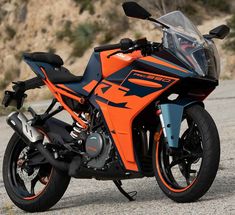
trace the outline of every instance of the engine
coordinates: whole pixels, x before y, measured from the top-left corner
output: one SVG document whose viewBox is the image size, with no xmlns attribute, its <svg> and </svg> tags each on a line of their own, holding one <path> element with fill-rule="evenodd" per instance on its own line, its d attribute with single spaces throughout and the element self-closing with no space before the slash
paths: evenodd
<svg viewBox="0 0 235 215">
<path fill-rule="evenodd" d="M 107 164 L 111 157 L 112 148 L 112 142 L 109 136 L 108 136 L 104 126 L 103 127 L 101 122 L 100 124 L 101 118 L 98 112 L 95 116 L 93 120 L 91 120 L 89 113 L 84 113 L 83 111 L 80 115 L 80 119 L 82 119 L 84 123 L 88 125 L 88 129 L 84 130 L 77 122 L 74 125 L 73 130 L 70 134 L 83 149 L 84 153 L 83 152 L 84 159 L 86 162 L 87 167 L 97 169 L 105 169 L 105 165 Z M 94 121 L 95 121 L 95 123 L 100 125 L 101 126 L 97 126 L 91 125 L 91 121 Z M 92 127 L 97 128 L 93 130 L 92 132 Z"/>
<path fill-rule="evenodd" d="M 109 137 L 103 134 L 98 133 L 94 132 L 95 133 L 91 133 L 87 138 L 85 144 L 85 148 L 87 155 L 91 158 L 90 161 L 88 161 L 87 165 L 90 167 L 100 169 L 104 168 L 104 167 L 111 155 L 112 145 L 112 144 Z"/>
</svg>

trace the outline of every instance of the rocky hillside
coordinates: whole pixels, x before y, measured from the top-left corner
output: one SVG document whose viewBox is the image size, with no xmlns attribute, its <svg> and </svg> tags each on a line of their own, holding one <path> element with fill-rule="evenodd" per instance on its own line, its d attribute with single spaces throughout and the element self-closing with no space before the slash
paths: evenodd
<svg viewBox="0 0 235 215">
<path fill-rule="evenodd" d="M 125 17 L 121 7 L 122 0 L 19 0 L 0 0 L 0 89 L 2 90 L 9 87 L 9 83 L 13 80 L 26 79 L 34 75 L 21 58 L 23 52 L 45 51 L 59 54 L 65 60 L 65 66 L 75 74 L 83 74 L 84 69 L 92 52 L 93 47 L 100 44 L 118 42 L 120 38 L 127 37 L 135 39 L 145 36 L 150 40 L 160 41 L 161 37 L 161 32 L 154 28 L 152 24 L 144 21 L 129 19 Z M 187 14 L 196 22 L 203 33 L 207 33 L 212 28 L 223 23 L 230 17 L 234 2 L 229 0 L 227 4 L 217 3 L 220 1 L 196 0 L 197 1 L 175 0 L 171 5 L 163 0 L 139 0 L 139 2 L 150 10 L 157 17 L 165 12 L 176 9 L 181 9 Z M 235 78 L 234 71 L 234 55 L 222 48 L 222 41 L 217 41 L 222 58 L 222 78 Z M 37 90 L 29 96 L 39 99 L 50 97 L 48 91 L 40 91 L 39 94 Z"/>
</svg>

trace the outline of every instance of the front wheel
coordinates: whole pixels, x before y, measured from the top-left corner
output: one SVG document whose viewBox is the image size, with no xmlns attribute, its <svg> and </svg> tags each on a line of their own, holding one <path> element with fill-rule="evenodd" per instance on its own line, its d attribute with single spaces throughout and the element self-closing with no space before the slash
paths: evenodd
<svg viewBox="0 0 235 215">
<path fill-rule="evenodd" d="M 197 200 L 201 197 L 208 191 L 214 180 L 218 169 L 220 157 L 220 142 L 218 132 L 214 121 L 205 109 L 198 105 L 194 105 L 186 109 L 183 116 L 179 141 L 179 148 L 174 153 L 170 152 L 166 142 L 164 142 L 163 133 L 161 127 L 157 130 L 154 136 L 153 159 L 153 166 L 156 179 L 162 191 L 171 199 L 177 202 L 192 202 Z"/>
<path fill-rule="evenodd" d="M 9 196 L 16 206 L 17 206 L 23 210 L 30 212 L 37 212 L 44 211 L 48 209 L 58 202 L 65 192 L 70 181 L 70 177 L 58 171 L 52 167 L 49 163 L 43 162 L 39 159 L 38 161 L 39 165 L 31 165 L 30 161 L 34 156 L 34 159 L 40 158 L 40 153 L 35 149 L 29 147 L 21 140 L 17 134 L 14 134 L 10 140 L 8 144 L 4 155 L 3 166 L 3 179 L 6 190 Z"/>
</svg>

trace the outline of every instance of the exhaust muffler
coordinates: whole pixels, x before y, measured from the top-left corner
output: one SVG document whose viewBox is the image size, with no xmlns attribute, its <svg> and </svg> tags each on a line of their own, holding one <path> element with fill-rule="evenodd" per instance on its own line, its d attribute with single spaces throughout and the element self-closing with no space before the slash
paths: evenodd
<svg viewBox="0 0 235 215">
<path fill-rule="evenodd" d="M 24 114 L 19 112 L 12 112 L 7 118 L 7 122 L 14 131 L 28 143 L 35 143 L 39 141 L 42 142 L 44 138 L 44 135 L 37 130 L 37 129 L 32 126 Z"/>
<path fill-rule="evenodd" d="M 45 148 L 43 144 L 44 136 L 42 133 L 37 130 L 37 128 L 33 127 L 30 122 L 24 114 L 20 112 L 13 112 L 8 116 L 6 121 L 15 132 L 23 139 L 26 144 L 31 146 L 33 145 L 46 159 L 52 166 L 64 172 L 67 172 L 69 168 L 69 164 L 65 162 L 56 160 L 50 152 Z"/>
</svg>

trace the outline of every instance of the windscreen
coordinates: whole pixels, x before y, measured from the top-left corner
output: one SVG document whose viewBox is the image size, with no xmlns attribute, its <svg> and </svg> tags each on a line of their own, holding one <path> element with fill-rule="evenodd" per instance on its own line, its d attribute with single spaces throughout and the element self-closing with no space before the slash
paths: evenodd
<svg viewBox="0 0 235 215">
<path fill-rule="evenodd" d="M 175 11 L 162 16 L 157 20 L 161 22 L 169 27 L 164 29 L 163 46 L 175 54 L 179 58 L 188 65 L 198 74 L 202 76 L 206 76 L 211 75 L 215 78 L 217 78 L 219 69 L 215 67 L 220 64 L 215 56 L 214 48 L 216 47 L 211 48 L 214 44 L 207 42 L 203 37 L 197 28 L 184 14 L 179 11 Z"/>
</svg>

